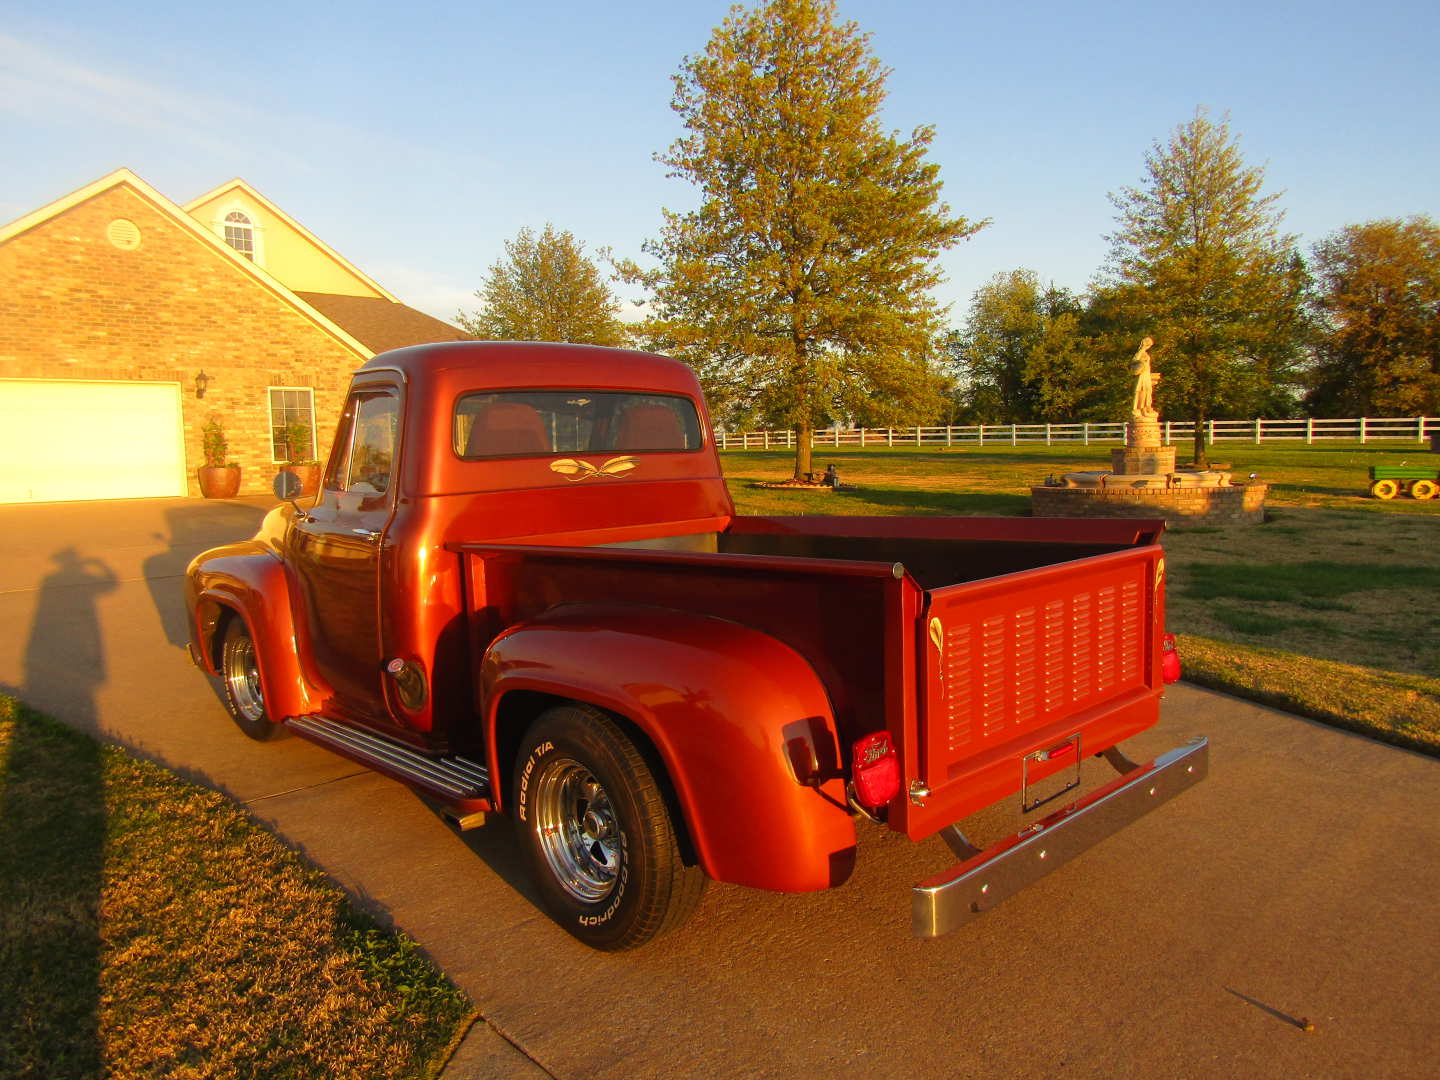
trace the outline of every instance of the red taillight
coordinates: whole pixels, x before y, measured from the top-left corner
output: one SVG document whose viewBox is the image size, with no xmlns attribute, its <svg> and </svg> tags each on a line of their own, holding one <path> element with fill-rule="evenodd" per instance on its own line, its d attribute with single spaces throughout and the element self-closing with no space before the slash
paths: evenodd
<svg viewBox="0 0 1440 1080">
<path fill-rule="evenodd" d="M 898 795 L 900 787 L 900 775 L 899 762 L 888 732 L 880 731 L 857 740 L 852 747 L 852 779 L 855 798 L 863 806 L 874 809 L 886 805 Z"/>
<path fill-rule="evenodd" d="M 1181 678 L 1181 663 L 1176 648 L 1175 635 L 1171 633 L 1165 633 L 1162 638 L 1162 678 L 1165 683 L 1173 683 Z"/>
</svg>

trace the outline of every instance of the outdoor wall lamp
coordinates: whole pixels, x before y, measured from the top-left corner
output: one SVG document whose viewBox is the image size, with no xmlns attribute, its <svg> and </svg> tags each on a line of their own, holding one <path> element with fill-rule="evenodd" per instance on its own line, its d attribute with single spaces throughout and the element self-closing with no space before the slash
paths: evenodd
<svg viewBox="0 0 1440 1080">
<path fill-rule="evenodd" d="M 202 369 L 195 377 L 196 398 L 199 399 L 205 396 L 206 390 L 210 381 L 210 377 Z"/>
</svg>

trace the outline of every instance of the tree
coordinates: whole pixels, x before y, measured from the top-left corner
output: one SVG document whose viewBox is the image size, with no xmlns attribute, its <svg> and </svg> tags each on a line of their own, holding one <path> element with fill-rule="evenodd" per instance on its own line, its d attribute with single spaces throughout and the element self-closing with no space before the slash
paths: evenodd
<svg viewBox="0 0 1440 1080">
<path fill-rule="evenodd" d="M 1040 404 L 1038 391 L 1027 376 L 1027 366 L 1044 332 L 1038 277 L 1033 271 L 1022 269 L 996 274 L 973 295 L 965 328 L 950 339 L 951 350 L 961 368 L 967 411 L 981 422 L 1028 422 L 1037 418 Z"/>
<path fill-rule="evenodd" d="M 1440 413 L 1440 227 L 1429 217 L 1416 216 L 1406 220 L 1388 219 L 1348 226 L 1315 245 L 1314 261 L 1319 287 L 1316 305 L 1323 329 L 1314 380 L 1307 402 L 1314 413 L 1337 415 L 1427 415 Z"/>
<path fill-rule="evenodd" d="M 1105 402 L 1115 397 L 1113 382 L 1098 358 L 1095 344 L 1085 326 L 1085 309 L 1081 299 L 1070 291 L 1053 285 L 1041 288 L 1036 272 L 1021 269 L 997 274 L 974 294 L 965 329 L 951 334 L 946 344 L 958 369 L 964 413 L 981 422 L 1021 423 L 1042 420 L 1069 420 L 1101 413 Z"/>
<path fill-rule="evenodd" d="M 522 228 L 513 241 L 505 241 L 505 256 L 495 262 L 477 296 L 484 304 L 473 316 L 460 312 L 457 317 L 462 328 L 481 338 L 496 340 L 524 340 L 614 345 L 626 344 L 628 337 L 626 326 L 618 319 L 620 305 L 593 262 L 584 255 L 583 247 L 568 230 L 557 231 L 548 222 L 538 238 L 530 228 Z"/>
<path fill-rule="evenodd" d="M 907 138 L 882 129 L 878 118 L 888 72 L 869 51 L 869 39 L 852 21 L 837 25 L 832 0 L 774 0 L 754 10 L 734 9 L 698 57 L 687 57 L 674 79 L 673 107 L 687 130 L 658 160 L 700 188 L 701 206 L 687 213 L 666 211 L 661 237 L 644 245 L 659 267 L 643 272 L 633 261 L 620 264 L 623 276 L 650 289 L 656 313 L 645 329 L 652 340 L 694 365 L 721 417 L 752 416 L 796 431 L 795 477 L 809 473 L 812 430 L 834 418 L 864 418 L 870 423 L 917 422 L 942 410 L 944 381 L 934 363 L 942 313 L 929 294 L 941 278 L 934 257 L 981 227 L 954 215 L 942 201 L 938 166 L 924 160 L 934 129 L 919 126 Z"/>
<path fill-rule="evenodd" d="M 1041 418 L 1059 422 L 1113 418 L 1119 402 L 1129 397 L 1132 385 L 1123 370 L 1110 363 L 1103 345 L 1103 306 L 1093 297 L 1086 299 L 1052 285 L 1039 295 L 1039 308 L 1042 320 L 1042 333 L 1027 362 L 1026 375 L 1039 397 Z"/>
<path fill-rule="evenodd" d="M 1175 130 L 1166 146 L 1156 143 L 1145 159 L 1147 178 L 1142 188 L 1126 188 L 1111 197 L 1119 213 L 1108 264 L 1111 302 L 1132 339 L 1111 357 L 1119 365 L 1145 334 L 1155 338 L 1155 360 L 1165 379 L 1158 392 L 1167 411 L 1195 421 L 1194 455 L 1197 465 L 1206 465 L 1205 422 L 1225 410 L 1241 412 L 1259 405 L 1274 386 L 1290 380 L 1303 346 L 1305 269 L 1295 254 L 1293 239 L 1278 231 L 1284 214 L 1276 208 L 1277 194 L 1262 194 L 1264 169 L 1246 166 L 1225 120 L 1214 124 L 1203 109 Z"/>
</svg>

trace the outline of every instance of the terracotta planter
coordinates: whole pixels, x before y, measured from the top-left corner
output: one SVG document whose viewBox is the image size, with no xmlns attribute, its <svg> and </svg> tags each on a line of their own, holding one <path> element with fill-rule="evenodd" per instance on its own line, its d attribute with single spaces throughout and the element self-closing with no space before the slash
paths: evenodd
<svg viewBox="0 0 1440 1080">
<path fill-rule="evenodd" d="M 236 466 L 202 466 L 197 471 L 198 481 L 203 497 L 228 499 L 235 497 L 239 490 L 241 479 L 241 468 Z"/>
<path fill-rule="evenodd" d="M 321 468 L 317 463 L 307 465 L 282 465 L 279 471 L 291 473 L 297 477 L 301 484 L 301 489 L 298 497 L 307 497 L 312 496 L 317 492 L 319 484 Z"/>
</svg>

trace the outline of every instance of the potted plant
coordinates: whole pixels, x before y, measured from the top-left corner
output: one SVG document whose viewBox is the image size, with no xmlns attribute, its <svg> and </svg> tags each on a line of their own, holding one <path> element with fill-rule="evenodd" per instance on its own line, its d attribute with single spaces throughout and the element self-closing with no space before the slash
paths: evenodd
<svg viewBox="0 0 1440 1080">
<path fill-rule="evenodd" d="M 222 424 L 217 417 L 212 416 L 202 428 L 203 453 L 205 464 L 197 470 L 198 480 L 202 495 L 207 498 L 232 498 L 238 493 L 241 479 L 240 465 L 227 461 L 228 443 Z"/>
<path fill-rule="evenodd" d="M 320 464 L 314 456 L 310 423 L 296 420 L 284 425 L 282 436 L 286 451 L 287 463 L 281 466 L 280 471 L 293 473 L 301 483 L 299 497 L 313 496 L 319 488 Z"/>
</svg>

